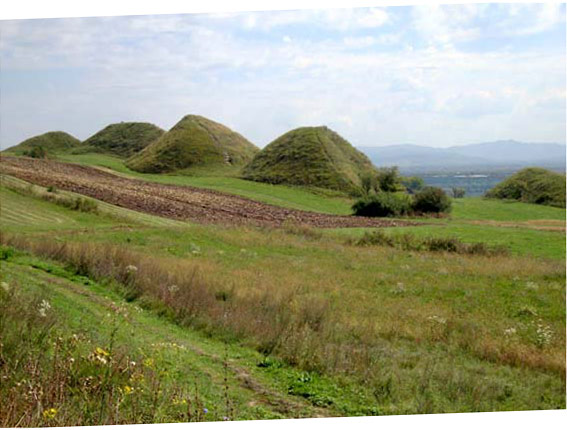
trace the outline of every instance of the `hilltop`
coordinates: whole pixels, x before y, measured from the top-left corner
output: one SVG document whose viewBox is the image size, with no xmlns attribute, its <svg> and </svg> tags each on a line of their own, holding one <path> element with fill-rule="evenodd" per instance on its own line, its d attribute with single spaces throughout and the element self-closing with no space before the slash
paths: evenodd
<svg viewBox="0 0 567 430">
<path fill-rule="evenodd" d="M 121 157 L 129 157 L 140 151 L 164 134 L 165 131 L 153 124 L 142 122 L 122 122 L 109 125 L 84 141 L 85 149 L 91 149 L 95 152 L 107 153 Z"/>
<path fill-rule="evenodd" d="M 196 166 L 242 166 L 249 162 L 258 150 L 255 146 L 242 136 L 223 125 L 201 116 L 193 115 L 186 115 L 175 126 L 141 151 L 130 158 L 126 163 L 130 169 L 141 172 L 150 173 L 170 172 Z"/>
<path fill-rule="evenodd" d="M 34 148 L 42 148 L 42 152 L 45 157 L 55 153 L 64 152 L 77 148 L 81 144 L 80 140 L 65 132 L 59 131 L 52 131 L 36 136 L 30 138 L 13 147 L 6 149 L 4 152 L 8 154 L 19 155 L 30 155 Z"/>
<path fill-rule="evenodd" d="M 524 169 L 511 176 L 486 193 L 486 197 L 511 200 L 516 200 L 527 203 L 532 203 L 560 207 L 565 207 L 566 203 L 565 197 L 566 187 L 565 176 L 542 168 L 534 168 Z"/>
<path fill-rule="evenodd" d="M 319 127 L 305 127 L 292 130 L 279 137 L 259 152 L 243 171 L 243 177 L 250 180 L 275 184 L 283 184 L 312 186 L 350 192 L 355 191 L 360 185 L 360 177 L 363 173 L 374 169 L 370 160 L 339 135 L 325 126 Z"/>
</svg>

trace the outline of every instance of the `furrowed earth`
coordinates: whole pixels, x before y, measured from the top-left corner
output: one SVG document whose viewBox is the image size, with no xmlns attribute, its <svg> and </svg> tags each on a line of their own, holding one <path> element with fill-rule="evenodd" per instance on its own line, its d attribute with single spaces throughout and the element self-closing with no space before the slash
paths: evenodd
<svg viewBox="0 0 567 430">
<path fill-rule="evenodd" d="M 410 222 L 368 218 L 330 215 L 283 208 L 220 192 L 193 187 L 158 184 L 122 177 L 96 168 L 52 161 L 4 156 L 0 165 L 0 172 L 46 187 L 51 186 L 85 195 L 108 203 L 143 212 L 175 219 L 212 223 L 248 224 L 278 226 L 286 222 L 291 222 L 321 228 L 358 227 L 391 227 L 415 224 Z"/>
</svg>

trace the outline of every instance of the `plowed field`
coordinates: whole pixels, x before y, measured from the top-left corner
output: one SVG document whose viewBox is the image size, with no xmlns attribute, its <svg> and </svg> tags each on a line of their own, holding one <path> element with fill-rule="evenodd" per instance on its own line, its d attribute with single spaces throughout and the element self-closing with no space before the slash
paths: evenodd
<svg viewBox="0 0 567 430">
<path fill-rule="evenodd" d="M 4 173 L 41 186 L 54 186 L 60 189 L 82 194 L 111 204 L 142 212 L 179 220 L 190 220 L 202 223 L 245 224 L 279 226 L 286 221 L 319 228 L 360 227 L 387 227 L 409 225 L 414 223 L 384 219 L 331 215 L 284 208 L 263 203 L 238 196 L 201 188 L 161 184 L 123 177 L 96 168 L 47 160 L 2 156 L 0 164 L 0 172 Z"/>
</svg>

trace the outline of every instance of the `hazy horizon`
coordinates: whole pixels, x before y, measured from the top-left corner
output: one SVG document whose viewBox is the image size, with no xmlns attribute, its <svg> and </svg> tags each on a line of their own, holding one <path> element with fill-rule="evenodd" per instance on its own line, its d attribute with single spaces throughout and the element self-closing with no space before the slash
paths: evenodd
<svg viewBox="0 0 567 430">
<path fill-rule="evenodd" d="M 125 121 L 144 121 L 169 129 L 187 113 L 199 114 L 228 126 L 262 147 L 289 129 L 311 125 L 327 125 L 358 147 L 376 147 L 407 144 L 442 148 L 503 140 L 565 144 L 565 4 L 469 4 L 459 5 L 254 12 L 0 21 L 0 55 L 1 67 L 0 144 L 3 150 L 35 135 L 60 129 L 84 140 L 110 123 Z"/>
</svg>

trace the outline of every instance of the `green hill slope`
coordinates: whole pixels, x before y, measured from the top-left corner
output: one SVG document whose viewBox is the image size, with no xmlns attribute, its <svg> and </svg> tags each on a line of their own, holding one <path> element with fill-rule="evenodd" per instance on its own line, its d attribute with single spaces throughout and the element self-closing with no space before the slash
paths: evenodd
<svg viewBox="0 0 567 430">
<path fill-rule="evenodd" d="M 187 115 L 170 130 L 139 153 L 127 160 L 126 164 L 130 169 L 147 173 L 161 173 L 184 169 L 195 166 L 242 166 L 249 162 L 258 150 L 255 146 L 239 134 L 220 124 L 203 117 L 195 115 Z"/>
<path fill-rule="evenodd" d="M 375 168 L 369 159 L 362 153 L 354 148 L 351 144 L 329 128 L 323 127 L 305 127 L 292 130 L 281 136 L 264 148 L 244 169 L 243 174 L 244 179 L 277 184 L 304 185 L 353 192 L 360 186 L 360 175 Z"/>
<path fill-rule="evenodd" d="M 78 139 L 65 132 L 59 131 L 53 131 L 29 138 L 19 144 L 4 151 L 6 154 L 15 155 L 30 155 L 34 148 L 42 148 L 46 156 L 61 152 L 66 152 L 78 147 L 82 143 Z"/>
<path fill-rule="evenodd" d="M 123 122 L 109 125 L 84 141 L 83 143 L 87 148 L 91 148 L 95 152 L 110 153 L 122 157 L 129 157 L 140 151 L 164 134 L 164 130 L 150 123 L 138 122 Z"/>
<path fill-rule="evenodd" d="M 534 168 L 524 169 L 511 176 L 486 193 L 486 197 L 492 198 L 516 200 L 528 203 L 540 204 L 561 207 L 565 207 L 566 203 L 565 197 L 566 189 L 566 185 L 565 176 L 542 168 Z"/>
</svg>

